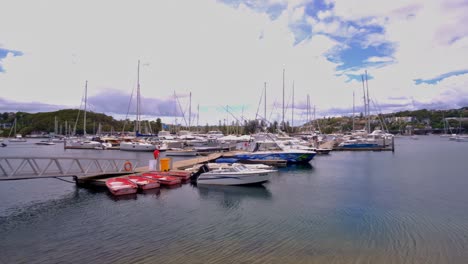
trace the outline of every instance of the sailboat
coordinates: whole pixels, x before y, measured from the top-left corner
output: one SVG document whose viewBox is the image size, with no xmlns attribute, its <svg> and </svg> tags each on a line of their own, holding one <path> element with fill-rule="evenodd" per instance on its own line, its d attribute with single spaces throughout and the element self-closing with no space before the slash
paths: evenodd
<svg viewBox="0 0 468 264">
<path fill-rule="evenodd" d="M 86 80 L 85 87 L 84 113 L 83 128 L 83 137 L 79 139 L 66 141 L 65 144 L 65 148 L 74 149 L 103 149 L 103 145 L 99 142 L 90 140 L 86 138 L 86 123 L 87 101 L 87 84 L 88 82 Z M 75 127 L 76 129 L 76 124 Z"/>
<path fill-rule="evenodd" d="M 122 141 L 120 144 L 120 150 L 125 151 L 152 151 L 156 150 L 156 146 L 149 143 L 137 140 L 133 140 L 135 141 Z M 141 130 L 140 113 L 140 89 L 139 76 L 140 62 L 138 59 L 137 76 L 137 100 L 136 123 L 135 132 L 136 136 L 137 136 L 142 134 L 139 134 Z"/>
<path fill-rule="evenodd" d="M 23 138 L 21 134 L 17 134 L 16 129 L 17 124 L 17 120 L 15 117 L 14 121 L 13 126 L 10 131 L 9 137 L 11 136 L 11 132 L 14 131 L 15 138 L 9 138 L 8 141 L 11 142 L 26 142 L 28 141 L 24 138 Z"/>
</svg>

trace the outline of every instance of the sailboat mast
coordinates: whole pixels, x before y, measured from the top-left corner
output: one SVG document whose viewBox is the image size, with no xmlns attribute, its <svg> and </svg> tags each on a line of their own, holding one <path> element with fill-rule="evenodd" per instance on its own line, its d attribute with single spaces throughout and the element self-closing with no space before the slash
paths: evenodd
<svg viewBox="0 0 468 264">
<path fill-rule="evenodd" d="M 266 98 L 267 100 L 266 94 L 267 96 L 267 89 L 266 91 L 267 84 L 268 83 L 264 82 L 264 118 L 266 121 L 267 111 L 267 102 Z"/>
<path fill-rule="evenodd" d="M 371 132 L 370 129 L 370 100 L 369 96 L 368 81 L 367 70 L 365 70 L 366 89 L 367 91 L 367 120 L 368 118 L 367 122 L 368 130 L 369 134 Z"/>
<path fill-rule="evenodd" d="M 307 100 L 306 105 L 307 109 L 306 114 L 307 112 L 306 116 L 307 114 L 307 119 L 306 123 L 309 127 L 309 129 L 307 129 L 307 131 L 310 130 L 310 126 L 313 124 L 310 122 L 310 97 L 308 93 L 307 95 Z"/>
<path fill-rule="evenodd" d="M 199 132 L 199 104 L 197 104 L 197 132 Z"/>
<path fill-rule="evenodd" d="M 191 111 L 191 104 L 192 94 L 190 91 L 189 96 L 189 123 L 188 121 L 189 129 L 187 130 L 190 130 L 191 124 L 191 114 L 192 116 Z"/>
<path fill-rule="evenodd" d="M 293 80 L 292 93 L 292 112 L 291 127 L 295 126 L 294 125 L 294 82 Z"/>
<path fill-rule="evenodd" d="M 139 76 L 140 64 L 140 60 L 138 60 L 137 73 L 137 96 L 136 119 L 136 125 L 135 129 L 136 133 L 140 133 L 140 87 Z"/>
<path fill-rule="evenodd" d="M 285 114 L 285 69 L 283 69 L 283 88 L 282 105 L 282 126 L 284 132 L 285 129 L 285 124 L 284 120 Z"/>
<path fill-rule="evenodd" d="M 88 81 L 86 79 L 85 86 L 85 92 L 84 109 L 84 118 L 83 131 L 84 129 L 83 135 L 86 136 L 86 120 L 87 104 L 87 85 Z"/>
<path fill-rule="evenodd" d="M 355 128 L 355 93 L 353 90 L 353 108 L 352 123 L 352 129 L 354 132 Z"/>
<path fill-rule="evenodd" d="M 364 113 L 366 120 L 367 123 L 367 103 L 365 89 L 364 77 L 365 76 L 361 75 L 363 91 L 364 109 Z M 365 129 L 367 130 L 367 125 L 366 123 Z"/>
</svg>

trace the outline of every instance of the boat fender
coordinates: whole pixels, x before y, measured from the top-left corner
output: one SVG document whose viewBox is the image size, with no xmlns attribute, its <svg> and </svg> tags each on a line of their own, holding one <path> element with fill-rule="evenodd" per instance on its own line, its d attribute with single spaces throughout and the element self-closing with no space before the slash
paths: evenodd
<svg viewBox="0 0 468 264">
<path fill-rule="evenodd" d="M 123 167 L 125 171 L 132 171 L 133 167 L 132 163 L 129 161 L 127 161 L 125 162 Z"/>
</svg>

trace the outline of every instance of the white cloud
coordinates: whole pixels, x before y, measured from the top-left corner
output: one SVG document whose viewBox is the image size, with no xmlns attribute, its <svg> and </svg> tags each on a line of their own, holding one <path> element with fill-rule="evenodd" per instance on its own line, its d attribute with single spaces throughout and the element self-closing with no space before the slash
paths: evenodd
<svg viewBox="0 0 468 264">
<path fill-rule="evenodd" d="M 264 81 L 268 82 L 268 99 L 270 103 L 281 101 L 282 87 L 282 68 L 286 69 L 287 99 L 291 96 L 292 81 L 295 81 L 296 106 L 304 102 L 308 93 L 319 111 L 352 106 L 352 91 L 360 92 L 360 83 L 356 81 L 347 82 L 346 75 L 336 76 L 335 64 L 325 59 L 324 54 L 334 46 L 343 45 L 323 35 L 315 35 L 297 45 L 289 24 L 303 17 L 305 1 L 290 1 L 270 0 L 270 3 L 287 3 L 289 8 L 273 21 L 264 13 L 253 10 L 242 4 L 235 8 L 213 0 L 186 1 L 180 0 L 150 1 L 84 1 L 66 2 L 57 0 L 35 1 L 18 0 L 2 5 L 7 11 L 0 16 L 0 29 L 0 45 L 7 49 L 23 51 L 23 56 L 8 56 L 1 61 L 6 72 L 0 74 L 0 84 L 3 98 L 17 101 L 78 106 L 83 92 L 84 81 L 89 80 L 89 96 L 99 94 L 106 89 L 115 89 L 130 94 L 136 83 L 136 64 L 138 59 L 149 65 L 141 67 L 141 88 L 143 97 L 166 99 L 174 93 L 193 93 L 192 105 L 212 110 L 200 113 L 200 123 L 216 123 L 227 116 L 220 106 L 245 105 L 245 116 L 254 117 Z M 409 6 L 406 1 L 370 1 L 366 3 L 351 1 L 339 1 L 331 12 L 343 21 L 352 20 L 382 25 L 386 28 L 386 33 L 367 36 L 368 45 L 390 41 L 398 44 L 394 57 L 397 63 L 381 68 L 369 70 L 374 79 L 369 82 L 371 93 L 379 102 L 385 102 L 388 97 L 412 96 L 417 100 L 431 100 L 449 90 L 450 94 L 467 93 L 466 82 L 461 80 L 445 85 L 453 77 L 425 90 L 412 81 L 418 78 L 432 78 L 443 73 L 467 68 L 467 38 L 460 38 L 450 46 L 436 32 L 460 18 L 461 11 L 450 15 L 435 2 L 413 1 L 419 9 L 407 8 L 414 16 L 401 18 L 402 7 Z M 325 23 L 308 18 L 314 32 L 331 33 L 343 36 L 352 36 L 361 29 L 337 22 Z M 390 58 L 369 58 L 369 61 L 386 60 Z M 324 12 L 318 14 L 324 18 L 332 15 Z M 187 97 L 181 102 L 187 106 Z M 466 34 L 455 30 L 454 34 Z"/>
<path fill-rule="evenodd" d="M 366 62 L 389 62 L 393 61 L 393 58 L 391 57 L 377 57 L 373 56 L 375 57 L 371 57 L 366 60 Z"/>
</svg>

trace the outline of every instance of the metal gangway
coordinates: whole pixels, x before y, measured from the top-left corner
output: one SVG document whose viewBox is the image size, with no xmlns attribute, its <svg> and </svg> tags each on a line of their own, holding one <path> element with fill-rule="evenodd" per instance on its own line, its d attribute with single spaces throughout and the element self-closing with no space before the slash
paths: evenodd
<svg viewBox="0 0 468 264">
<path fill-rule="evenodd" d="M 0 157 L 0 180 L 6 180 L 27 179 L 40 178 L 80 176 L 84 176 L 111 173 L 121 173 L 134 171 L 139 165 L 139 160 L 135 159 L 107 158 L 59 157 Z"/>
</svg>

